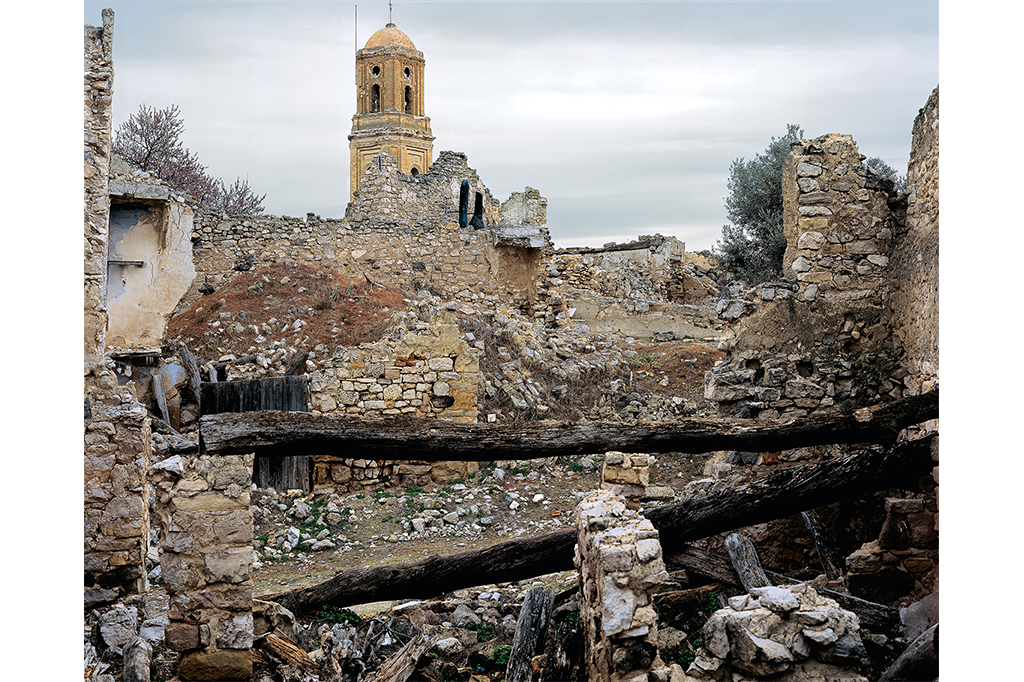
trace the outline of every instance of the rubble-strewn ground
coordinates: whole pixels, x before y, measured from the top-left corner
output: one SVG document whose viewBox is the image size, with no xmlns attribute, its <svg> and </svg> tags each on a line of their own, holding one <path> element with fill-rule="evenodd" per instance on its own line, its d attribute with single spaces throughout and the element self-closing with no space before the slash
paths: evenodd
<svg viewBox="0 0 1024 682">
<path fill-rule="evenodd" d="M 480 419 L 494 413 L 499 421 L 539 419 L 642 421 L 712 413 L 712 405 L 703 399 L 703 376 L 724 355 L 712 343 L 687 340 L 661 343 L 591 334 L 587 326 L 571 323 L 553 327 L 529 320 L 506 306 L 446 302 L 426 292 L 400 292 L 306 266 L 283 264 L 244 273 L 170 322 L 166 347 L 171 352 L 185 342 L 205 369 L 218 362 L 229 378 L 278 376 L 298 353 L 308 352 L 307 372 L 323 367 L 337 346 L 376 340 L 389 326 L 413 329 L 430 321 L 440 307 L 455 312 L 463 338 L 486 351 L 481 363 Z M 577 501 L 597 486 L 601 456 L 484 463 L 472 476 L 446 484 L 325 495 L 255 488 L 252 493 L 254 546 L 253 593 L 256 597 L 319 584 L 343 569 L 407 562 L 432 555 L 482 548 L 513 538 L 536 535 L 570 527 Z M 501 680 L 519 606 L 527 590 L 542 583 L 560 593 L 576 584 L 574 572 L 564 572 L 513 584 L 483 585 L 413 606 L 385 602 L 355 606 L 350 610 L 324 608 L 314 620 L 296 624 L 293 638 L 315 657 L 324 673 L 331 668 L 324 656 L 342 638 L 356 635 L 361 647 L 377 638 L 365 663 L 372 666 L 419 630 L 459 641 L 446 652 L 431 651 L 420 679 Z M 668 453 L 651 458 L 649 507 L 674 501 L 689 482 L 703 477 L 708 457 Z M 146 616 L 155 619 L 167 612 L 159 566 L 152 562 Z M 312 671 L 290 671 L 267 658 L 254 675 L 254 680 L 314 679 Z M 534 397 L 526 407 L 510 403 L 506 392 L 487 390 L 513 380 L 534 386 Z M 681 661 L 693 647 L 679 630 L 665 654 Z M 159 459 L 174 436 L 155 433 L 153 459 Z M 578 608 L 570 599 L 555 618 L 571 620 Z M 171 674 L 169 654 L 157 668 Z M 195 425 L 182 424 L 186 439 Z M 386 623 L 389 636 L 378 638 Z"/>
</svg>

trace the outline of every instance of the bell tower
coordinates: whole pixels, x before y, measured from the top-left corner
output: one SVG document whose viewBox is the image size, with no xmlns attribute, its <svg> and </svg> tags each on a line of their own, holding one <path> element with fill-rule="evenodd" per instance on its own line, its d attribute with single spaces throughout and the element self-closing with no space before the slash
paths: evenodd
<svg viewBox="0 0 1024 682">
<path fill-rule="evenodd" d="M 370 37 L 365 46 L 356 53 L 357 104 L 350 136 L 350 201 L 356 192 L 371 158 L 385 150 L 397 159 L 400 171 L 407 174 L 418 174 L 427 171 L 432 161 L 432 137 L 429 117 L 424 115 L 424 58 L 409 38 L 391 22 Z"/>
</svg>

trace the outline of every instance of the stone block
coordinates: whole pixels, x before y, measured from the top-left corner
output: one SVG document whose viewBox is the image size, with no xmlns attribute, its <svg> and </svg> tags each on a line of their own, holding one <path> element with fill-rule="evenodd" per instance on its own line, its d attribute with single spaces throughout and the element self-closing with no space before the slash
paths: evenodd
<svg viewBox="0 0 1024 682">
<path fill-rule="evenodd" d="M 199 626 L 195 624 L 171 621 L 166 627 L 164 633 L 165 642 L 168 648 L 173 651 L 180 652 L 187 651 L 199 648 Z"/>
<path fill-rule="evenodd" d="M 181 680 L 233 680 L 250 679 L 252 675 L 252 658 L 249 650 L 229 649 L 221 649 L 210 652 L 205 651 L 189 653 L 182 656 L 178 666 L 178 675 Z"/>
</svg>

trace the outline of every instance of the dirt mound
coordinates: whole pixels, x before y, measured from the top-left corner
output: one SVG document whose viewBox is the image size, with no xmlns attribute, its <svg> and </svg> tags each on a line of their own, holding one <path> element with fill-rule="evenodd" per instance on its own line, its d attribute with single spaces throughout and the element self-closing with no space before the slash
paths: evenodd
<svg viewBox="0 0 1024 682">
<path fill-rule="evenodd" d="M 349 277 L 328 269 L 286 262 L 240 273 L 214 293 L 208 295 L 170 321 L 165 339 L 173 348 L 182 342 L 191 349 L 201 361 L 215 360 L 225 355 L 243 355 L 274 347 L 286 347 L 307 352 L 322 344 L 327 354 L 338 346 L 351 346 L 380 338 L 394 311 L 402 308 L 405 294 L 400 290 L 377 285 L 362 277 Z"/>
</svg>

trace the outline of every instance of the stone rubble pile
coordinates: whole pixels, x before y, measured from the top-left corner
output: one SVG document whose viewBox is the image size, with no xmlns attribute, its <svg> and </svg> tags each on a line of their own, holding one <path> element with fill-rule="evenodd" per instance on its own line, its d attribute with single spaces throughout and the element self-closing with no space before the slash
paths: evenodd
<svg viewBox="0 0 1024 682">
<path fill-rule="evenodd" d="M 856 614 L 844 610 L 833 600 L 820 596 L 814 588 L 805 584 L 788 586 L 755 588 L 748 594 L 730 598 L 728 606 L 715 612 L 702 629 L 703 645 L 686 673 L 688 679 L 705 680 L 729 679 L 738 682 L 767 677 L 786 682 L 868 682 L 856 670 L 866 653 L 859 634 L 859 624 Z"/>
</svg>

